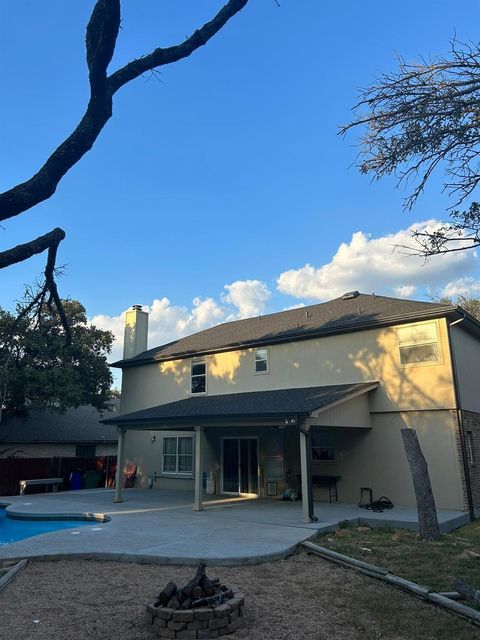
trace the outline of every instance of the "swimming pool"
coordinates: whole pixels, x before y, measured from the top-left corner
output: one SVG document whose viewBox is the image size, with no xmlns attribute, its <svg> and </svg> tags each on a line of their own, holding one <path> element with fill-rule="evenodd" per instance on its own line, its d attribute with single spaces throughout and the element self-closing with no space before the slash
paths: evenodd
<svg viewBox="0 0 480 640">
<path fill-rule="evenodd" d="M 0 545 L 8 544 L 26 538 L 38 535 L 43 533 L 71 528 L 75 528 L 94 523 L 90 521 L 79 520 L 75 521 L 61 520 L 30 520 L 7 518 L 5 508 L 0 508 Z"/>
</svg>

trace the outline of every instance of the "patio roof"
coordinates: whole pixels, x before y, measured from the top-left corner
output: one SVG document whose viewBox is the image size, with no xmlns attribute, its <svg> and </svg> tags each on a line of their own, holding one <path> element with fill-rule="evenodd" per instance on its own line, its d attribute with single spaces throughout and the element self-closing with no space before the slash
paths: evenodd
<svg viewBox="0 0 480 640">
<path fill-rule="evenodd" d="M 307 417 L 369 391 L 377 387 L 379 382 L 372 382 L 285 389 L 206 396 L 195 396 L 135 412 L 113 417 L 104 421 L 107 424 L 113 424 L 130 429 L 143 429 L 155 426 L 178 424 L 187 425 L 198 425 L 206 422 L 215 423 L 236 420 L 256 420 L 303 417 Z"/>
</svg>

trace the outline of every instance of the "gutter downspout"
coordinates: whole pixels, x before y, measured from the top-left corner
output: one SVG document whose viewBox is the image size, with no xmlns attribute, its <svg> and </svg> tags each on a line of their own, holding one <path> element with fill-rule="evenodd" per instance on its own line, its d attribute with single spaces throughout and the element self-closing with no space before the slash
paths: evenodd
<svg viewBox="0 0 480 640">
<path fill-rule="evenodd" d="M 447 330 L 451 362 L 454 387 L 455 406 L 457 413 L 457 418 L 459 430 L 461 451 L 466 488 L 469 513 L 471 521 L 475 520 L 475 514 L 468 462 L 464 434 L 463 416 L 460 404 L 460 396 L 458 384 L 458 378 L 455 354 L 453 348 L 451 332 L 451 328 L 455 325 L 465 321 L 465 315 L 462 318 L 451 323 L 447 323 Z"/>
<path fill-rule="evenodd" d="M 311 436 L 309 427 L 305 427 L 304 421 L 299 419 L 299 415 L 295 415 L 295 421 L 297 426 L 300 439 L 301 476 L 302 496 L 302 509 L 303 513 L 302 522 L 308 523 L 317 522 L 318 518 L 314 513 L 313 493 L 311 467 Z"/>
</svg>

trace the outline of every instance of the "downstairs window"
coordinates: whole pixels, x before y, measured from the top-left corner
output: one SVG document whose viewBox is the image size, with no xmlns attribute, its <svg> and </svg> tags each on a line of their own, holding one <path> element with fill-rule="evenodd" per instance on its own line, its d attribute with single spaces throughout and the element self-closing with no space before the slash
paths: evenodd
<svg viewBox="0 0 480 640">
<path fill-rule="evenodd" d="M 179 475 L 186 475 L 191 476 L 193 473 L 193 436 L 176 436 L 172 437 L 163 437 L 163 461 L 162 470 L 164 474 Z"/>
</svg>

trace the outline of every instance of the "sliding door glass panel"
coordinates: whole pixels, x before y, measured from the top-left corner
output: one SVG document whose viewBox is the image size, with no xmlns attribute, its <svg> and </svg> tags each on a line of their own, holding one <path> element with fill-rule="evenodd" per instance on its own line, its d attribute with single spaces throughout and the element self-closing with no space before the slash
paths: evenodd
<svg viewBox="0 0 480 640">
<path fill-rule="evenodd" d="M 249 443 L 249 455 L 250 477 L 250 484 L 249 493 L 258 494 L 258 468 L 257 445 L 257 439 L 252 439 L 248 441 Z"/>
<path fill-rule="evenodd" d="M 236 439 L 225 439 L 223 442 L 223 492 L 239 493 L 239 441 Z"/>
<path fill-rule="evenodd" d="M 249 440 L 242 439 L 238 442 L 240 442 L 240 493 L 249 493 Z"/>
</svg>

